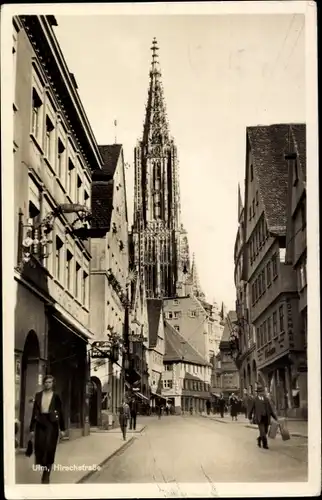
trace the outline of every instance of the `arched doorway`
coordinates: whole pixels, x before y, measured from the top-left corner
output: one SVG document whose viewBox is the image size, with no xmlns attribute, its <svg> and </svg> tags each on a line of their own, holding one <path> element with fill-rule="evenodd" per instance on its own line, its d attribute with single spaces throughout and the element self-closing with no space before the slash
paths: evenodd
<svg viewBox="0 0 322 500">
<path fill-rule="evenodd" d="M 33 403 L 35 394 L 38 388 L 39 366 L 40 351 L 38 338 L 36 333 L 32 330 L 27 335 L 22 356 L 21 369 L 21 382 L 20 405 L 20 420 L 21 424 L 20 443 L 20 447 L 25 447 L 28 441 L 30 421 L 32 415 Z"/>
<path fill-rule="evenodd" d="M 91 377 L 89 384 L 89 418 L 90 426 L 95 427 L 101 425 L 101 411 L 102 393 L 102 389 L 100 380 L 96 377 Z"/>
</svg>

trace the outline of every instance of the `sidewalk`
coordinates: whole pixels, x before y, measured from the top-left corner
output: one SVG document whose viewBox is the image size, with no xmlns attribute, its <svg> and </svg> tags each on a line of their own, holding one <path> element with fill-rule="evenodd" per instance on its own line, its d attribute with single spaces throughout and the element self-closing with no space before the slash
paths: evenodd
<svg viewBox="0 0 322 500">
<path fill-rule="evenodd" d="M 291 436 L 296 437 L 301 437 L 308 438 L 308 422 L 302 420 L 287 418 L 287 428 L 289 431 Z M 232 421 L 231 416 L 226 414 L 223 419 L 217 415 L 208 415 L 203 412 L 202 417 L 214 420 L 222 423 L 236 425 L 240 424 L 245 426 L 249 428 L 258 429 L 257 425 L 253 424 L 250 424 L 248 419 L 246 419 L 244 415 L 240 414 L 237 421 Z M 281 422 L 285 419 L 282 415 L 279 418 Z"/>
<path fill-rule="evenodd" d="M 135 438 L 135 434 L 140 433 L 143 429 L 135 431 L 128 431 L 127 436 L 127 441 L 124 442 L 119 428 L 111 431 L 95 432 L 85 437 L 81 437 L 70 441 L 68 440 L 59 443 L 56 450 L 55 465 L 56 469 L 53 468 L 51 475 L 51 483 L 56 484 L 73 484 L 81 482 L 90 475 L 94 473 L 98 466 L 102 466 L 118 452 L 131 445 Z M 16 454 L 16 484 L 40 484 L 41 472 L 33 470 L 34 454 L 29 458 L 22 453 Z"/>
</svg>

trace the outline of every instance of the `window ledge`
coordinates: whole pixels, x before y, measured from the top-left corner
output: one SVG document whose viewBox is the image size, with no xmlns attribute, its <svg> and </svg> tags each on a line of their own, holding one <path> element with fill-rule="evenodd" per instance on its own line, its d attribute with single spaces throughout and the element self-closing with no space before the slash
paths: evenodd
<svg viewBox="0 0 322 500">
<path fill-rule="evenodd" d="M 44 150 L 43 150 L 41 145 L 36 136 L 31 132 L 30 135 L 30 139 L 31 137 L 32 141 L 42 155 L 44 156 Z"/>
<path fill-rule="evenodd" d="M 55 177 L 56 175 L 56 174 L 49 159 L 45 156 L 44 155 L 44 160 L 46 164 L 49 168 L 51 172 Z"/>
</svg>

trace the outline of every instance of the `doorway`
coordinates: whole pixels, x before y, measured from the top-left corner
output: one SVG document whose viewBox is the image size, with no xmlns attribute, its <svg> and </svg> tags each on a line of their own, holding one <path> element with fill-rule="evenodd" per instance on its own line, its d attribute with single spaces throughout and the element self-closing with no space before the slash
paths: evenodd
<svg viewBox="0 0 322 500">
<path fill-rule="evenodd" d="M 102 391 L 101 384 L 100 380 L 96 377 L 91 377 L 89 391 L 89 418 L 90 426 L 93 427 L 99 426 L 101 423 L 101 413 Z"/>
<path fill-rule="evenodd" d="M 21 369 L 21 382 L 20 405 L 20 420 L 21 424 L 20 439 L 20 447 L 26 447 L 29 435 L 29 429 L 32 413 L 35 394 L 38 388 L 39 365 L 40 353 L 39 343 L 37 335 L 32 329 L 27 335 L 22 356 Z"/>
</svg>

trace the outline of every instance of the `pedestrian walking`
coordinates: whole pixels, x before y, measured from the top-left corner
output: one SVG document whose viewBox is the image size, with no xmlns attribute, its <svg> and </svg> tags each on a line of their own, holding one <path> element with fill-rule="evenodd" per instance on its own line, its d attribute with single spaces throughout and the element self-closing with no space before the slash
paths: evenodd
<svg viewBox="0 0 322 500">
<path fill-rule="evenodd" d="M 129 429 L 132 430 L 136 430 L 136 422 L 138 410 L 138 405 L 136 400 L 135 397 L 133 397 L 130 402 L 130 425 Z"/>
<path fill-rule="evenodd" d="M 252 421 L 258 425 L 259 435 L 257 439 L 257 443 L 260 448 L 262 443 L 264 449 L 268 449 L 268 444 L 267 437 L 270 421 L 271 415 L 278 423 L 278 419 L 270 401 L 264 393 L 264 388 L 258 383 L 257 390 L 257 394 L 253 400 L 252 403 L 249 414 L 249 419 L 252 423 Z"/>
<path fill-rule="evenodd" d="M 239 402 L 237 398 L 234 393 L 232 393 L 230 398 L 231 412 L 231 416 L 233 421 L 234 419 L 237 421 L 238 410 Z"/>
<path fill-rule="evenodd" d="M 206 402 L 206 407 L 207 415 L 210 415 L 211 402 L 208 400 Z"/>
<path fill-rule="evenodd" d="M 35 464 L 41 466 L 43 471 L 41 483 L 45 484 L 49 484 L 50 480 L 50 475 L 54 461 L 59 434 L 63 438 L 65 431 L 65 427 L 62 409 L 62 404 L 59 395 L 53 390 L 54 382 L 54 377 L 47 374 L 44 378 L 44 389 L 36 394 L 35 397 L 30 425 L 30 439 L 33 443 L 35 458 Z"/>
<path fill-rule="evenodd" d="M 224 416 L 225 408 L 226 404 L 223 394 L 221 394 L 221 395 L 218 402 L 219 404 L 219 409 L 221 417 L 222 419 Z"/>
<path fill-rule="evenodd" d="M 244 389 L 243 394 L 243 400 L 242 398 L 243 406 L 243 411 L 246 419 L 248 416 L 248 400 L 249 398 L 247 389 Z"/>
<path fill-rule="evenodd" d="M 122 404 L 119 410 L 119 422 L 123 437 L 124 442 L 126 439 L 127 424 L 129 419 L 130 419 L 130 408 L 128 404 L 125 399 L 124 399 Z"/>
</svg>

